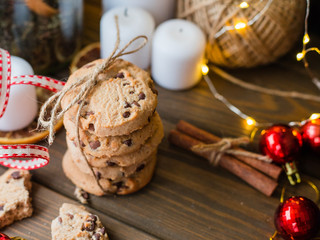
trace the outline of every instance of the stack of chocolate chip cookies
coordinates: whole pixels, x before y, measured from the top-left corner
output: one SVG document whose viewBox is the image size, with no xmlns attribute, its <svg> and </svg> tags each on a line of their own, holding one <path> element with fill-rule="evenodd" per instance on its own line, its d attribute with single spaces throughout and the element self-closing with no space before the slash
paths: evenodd
<svg viewBox="0 0 320 240">
<path fill-rule="evenodd" d="M 160 117 L 155 110 L 157 105 L 157 93 L 149 74 L 132 64 L 118 58 L 108 69 L 98 75 L 99 80 L 94 88 L 86 98 L 68 110 L 64 116 L 64 124 L 67 131 L 67 141 L 68 149 L 63 159 L 63 168 L 66 175 L 75 185 L 90 193 L 97 195 L 103 195 L 107 193 L 128 194 L 139 190 L 151 180 L 155 166 L 157 149 L 163 137 L 163 128 Z M 89 76 L 93 73 L 97 65 L 103 61 L 99 59 L 86 65 L 71 75 L 65 87 L 69 86 L 76 82 L 80 77 Z M 76 97 L 84 86 L 80 86 L 67 93 L 61 101 L 61 105 L 64 110 Z M 76 117 L 81 103 L 82 107 L 80 112 L 79 127 L 76 126 Z M 79 142 L 76 136 L 79 130 Z"/>
</svg>

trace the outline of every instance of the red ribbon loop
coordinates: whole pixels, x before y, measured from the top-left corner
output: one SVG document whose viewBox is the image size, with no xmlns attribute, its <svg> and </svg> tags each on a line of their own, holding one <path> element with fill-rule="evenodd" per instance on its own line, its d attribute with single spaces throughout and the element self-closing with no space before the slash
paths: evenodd
<svg viewBox="0 0 320 240">
<path fill-rule="evenodd" d="M 14 85 L 32 85 L 46 89 L 47 89 L 53 92 L 57 92 L 61 90 L 65 84 L 64 82 L 51 78 L 43 76 L 33 75 L 26 75 L 11 77 L 11 57 L 8 51 L 0 48 L 0 119 L 4 114 L 7 107 L 10 95 L 10 87 Z M 4 166 L 12 168 L 29 170 L 36 169 L 46 166 L 50 160 L 48 148 L 41 146 L 30 144 L 23 144 L 19 145 L 0 145 L 0 164 Z M 20 159 L 29 159 L 27 160 L 18 160 Z"/>
</svg>

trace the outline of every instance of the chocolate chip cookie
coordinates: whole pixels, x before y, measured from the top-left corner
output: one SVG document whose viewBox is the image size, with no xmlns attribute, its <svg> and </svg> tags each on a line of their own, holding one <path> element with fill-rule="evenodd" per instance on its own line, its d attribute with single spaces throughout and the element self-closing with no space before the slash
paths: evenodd
<svg viewBox="0 0 320 240">
<path fill-rule="evenodd" d="M 99 137 L 123 135 L 127 135 L 143 127 L 148 124 L 148 119 L 152 116 L 157 104 L 157 93 L 154 87 L 154 83 L 147 72 L 128 62 L 118 58 L 108 69 L 98 75 L 96 85 L 84 101 L 85 102 L 80 114 L 80 120 L 81 128 Z M 80 77 L 86 76 L 89 78 L 93 73 L 95 69 L 95 65 L 100 64 L 103 60 L 99 59 L 83 67 L 72 74 L 69 78 L 65 87 L 66 88 L 72 84 L 77 82 Z M 67 93 L 62 100 L 61 105 L 63 109 L 67 107 L 70 102 L 75 99 L 83 86 L 80 86 Z M 79 104 L 75 104 L 64 116 L 69 118 L 76 115 L 79 108 Z"/>
<path fill-rule="evenodd" d="M 89 193 L 99 196 L 109 193 L 123 195 L 132 193 L 140 189 L 146 185 L 151 179 L 155 168 L 156 162 L 156 152 L 152 154 L 146 165 L 136 169 L 135 173 L 127 177 L 124 177 L 115 181 L 107 179 L 102 176 L 100 177 L 99 182 L 103 189 L 103 191 L 99 186 L 95 178 L 92 174 L 88 174 L 81 172 L 73 160 L 73 156 L 68 150 L 63 157 L 62 165 L 64 172 L 69 179 L 78 187 Z"/>
<path fill-rule="evenodd" d="M 29 172 L 30 171 L 22 170 L 8 169 L 0 178 L 0 229 L 18 220 L 31 216 L 33 211 L 31 203 L 31 199 L 30 194 L 32 184 L 30 180 L 31 176 Z"/>
<path fill-rule="evenodd" d="M 108 157 L 110 156 L 95 157 L 89 154 L 86 154 L 86 157 L 92 167 L 102 168 L 110 166 L 114 166 L 127 167 L 139 163 L 148 157 L 151 153 L 155 151 L 162 140 L 164 136 L 162 122 L 157 129 L 154 135 L 149 138 L 137 151 L 127 154 L 116 156 Z M 84 172 L 88 173 L 87 166 L 85 160 L 78 147 L 76 147 L 72 141 L 67 138 L 67 144 L 70 151 L 75 160 L 75 164 Z"/>
<path fill-rule="evenodd" d="M 139 130 L 135 131 L 128 135 L 115 136 L 105 137 L 99 137 L 90 133 L 89 131 L 84 130 L 80 128 L 79 130 L 80 136 L 80 146 L 84 152 L 92 156 L 97 157 L 107 156 L 108 157 L 122 155 L 131 153 L 138 150 L 147 140 L 154 134 L 161 124 L 161 119 L 156 111 L 153 116 L 150 118 L 150 122 L 146 126 Z M 77 147 L 76 136 L 76 128 L 74 120 L 64 117 L 64 125 L 67 131 L 67 135 L 70 140 L 73 141 L 74 146 Z"/>
<path fill-rule="evenodd" d="M 102 224 L 98 216 L 90 213 L 82 206 L 64 203 L 60 209 L 58 217 L 52 221 L 51 228 L 52 240 L 67 240 L 71 239 L 94 240 L 109 240 L 108 235 L 105 228 Z"/>
</svg>

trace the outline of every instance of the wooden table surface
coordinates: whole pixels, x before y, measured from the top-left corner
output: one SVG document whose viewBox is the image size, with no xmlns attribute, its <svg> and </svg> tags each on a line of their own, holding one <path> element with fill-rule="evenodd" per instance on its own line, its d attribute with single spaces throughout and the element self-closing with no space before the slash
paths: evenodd
<svg viewBox="0 0 320 240">
<path fill-rule="evenodd" d="M 229 239 L 235 240 L 268 239 L 274 233 L 273 216 L 279 202 L 281 187 L 287 182 L 284 176 L 280 179 L 280 185 L 271 197 L 265 196 L 225 170 L 210 166 L 207 161 L 169 144 L 167 138 L 169 132 L 181 118 L 221 137 L 237 137 L 249 134 L 251 130 L 244 125 L 244 121 L 230 111 L 212 96 L 205 82 L 201 81 L 199 85 L 190 90 L 177 92 L 168 91 L 158 86 L 159 94 L 158 111 L 164 123 L 165 137 L 159 148 L 157 168 L 151 183 L 137 193 L 127 196 L 113 196 L 99 197 L 91 196 L 88 208 L 99 215 L 108 230 L 111 240 L 157 239 L 180 240 L 193 239 Z M 55 143 L 50 147 L 51 163 L 46 167 L 33 172 L 33 199 L 34 213 L 32 217 L 15 223 L 1 231 L 13 237 L 18 235 L 28 239 L 51 239 L 50 228 L 51 221 L 57 216 L 60 206 L 65 202 L 77 203 L 73 193 L 75 187 L 62 173 L 61 162 L 63 155 L 66 150 L 65 131 L 61 130 L 56 134 Z M 249 115 L 261 122 L 280 122 L 299 121 L 319 111 L 320 104 L 316 102 L 270 96 L 246 90 L 227 82 L 214 74 L 209 74 L 218 91 Z M 228 72 L 248 82 L 267 87 L 290 91 L 294 90 L 317 95 L 320 93 L 311 82 L 301 63 L 295 61 L 295 49 L 289 54 L 270 65 L 248 70 L 228 70 Z M 320 186 L 320 158 L 305 150 L 299 158 L 302 176 Z M 287 196 L 296 194 L 315 199 L 314 194 L 307 185 L 301 184 L 296 187 L 288 187 Z M 98 11 L 97 1 L 86 2 L 86 11 L 93 12 Z M 97 35 L 96 29 L 91 31 L 96 35 L 87 33 L 87 41 L 93 41 Z M 319 66 L 320 62 L 319 57 L 313 55 L 312 66 Z M 4 172 L 6 168 L 0 168 L 0 173 Z M 45 141 L 39 144 L 46 145 Z M 316 72 L 320 74 L 319 67 Z M 100 19 L 97 17 L 91 21 Z"/>
</svg>

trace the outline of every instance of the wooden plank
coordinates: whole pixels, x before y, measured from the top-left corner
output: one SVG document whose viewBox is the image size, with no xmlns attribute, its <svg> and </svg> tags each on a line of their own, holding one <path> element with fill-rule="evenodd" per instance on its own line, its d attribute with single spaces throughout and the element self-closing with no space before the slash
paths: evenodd
<svg viewBox="0 0 320 240">
<path fill-rule="evenodd" d="M 33 183 L 33 190 L 32 194 L 34 210 L 33 216 L 15 223 L 0 231 L 10 236 L 20 236 L 30 240 L 51 240 L 51 221 L 59 215 L 59 209 L 63 203 L 68 203 L 79 204 L 79 203 L 61 195 L 38 184 Z M 117 240 L 121 240 L 134 239 L 139 240 L 143 239 L 152 240 L 157 239 L 152 236 L 136 229 L 100 212 L 96 211 L 91 208 L 87 208 L 91 213 L 98 215 L 104 225 L 106 226 L 110 239 Z M 0 172 L 4 172 L 2 168 Z"/>
</svg>

